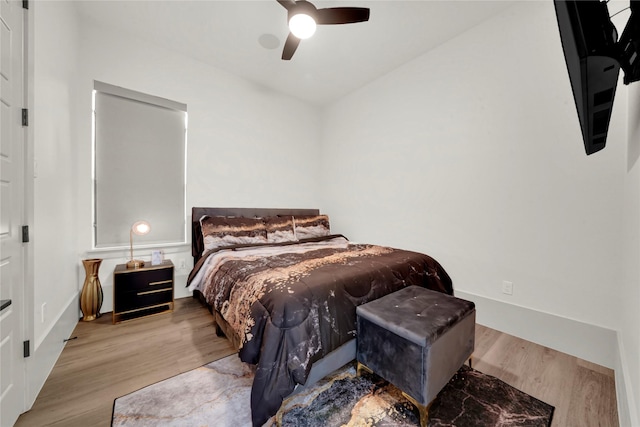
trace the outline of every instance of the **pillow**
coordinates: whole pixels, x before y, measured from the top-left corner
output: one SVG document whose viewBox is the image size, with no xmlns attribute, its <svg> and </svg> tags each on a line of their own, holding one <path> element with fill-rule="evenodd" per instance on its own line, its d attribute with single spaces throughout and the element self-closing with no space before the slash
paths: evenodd
<svg viewBox="0 0 640 427">
<path fill-rule="evenodd" d="M 267 236 L 267 241 L 270 243 L 275 243 L 295 241 L 293 222 L 293 217 L 266 217 L 264 220 Z"/>
<path fill-rule="evenodd" d="M 311 215 L 307 216 L 294 216 L 294 230 L 295 238 L 299 240 L 300 239 L 325 236 L 330 235 L 330 227 L 328 215 Z"/>
<path fill-rule="evenodd" d="M 258 218 L 228 217 L 217 217 L 203 216 L 200 220 L 204 242 L 204 252 L 215 248 L 239 244 L 246 244 L 267 243 L 267 235 L 265 225 L 262 219 Z"/>
</svg>

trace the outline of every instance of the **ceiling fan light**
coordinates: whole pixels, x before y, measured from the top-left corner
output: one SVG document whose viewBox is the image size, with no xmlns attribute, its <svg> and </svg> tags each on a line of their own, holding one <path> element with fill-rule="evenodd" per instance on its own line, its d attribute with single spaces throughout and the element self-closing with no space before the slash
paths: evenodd
<svg viewBox="0 0 640 427">
<path fill-rule="evenodd" d="M 310 37 L 315 33 L 316 29 L 316 23 L 314 19 L 310 16 L 304 13 L 300 13 L 291 17 L 289 21 L 289 27 L 292 34 L 300 39 L 306 39 Z"/>
</svg>

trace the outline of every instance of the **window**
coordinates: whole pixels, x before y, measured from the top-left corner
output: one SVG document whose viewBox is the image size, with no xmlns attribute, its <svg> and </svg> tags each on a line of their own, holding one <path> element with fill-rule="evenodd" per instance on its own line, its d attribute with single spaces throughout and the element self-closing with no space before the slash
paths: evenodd
<svg viewBox="0 0 640 427">
<path fill-rule="evenodd" d="M 186 165 L 187 113 L 184 104 L 95 81 L 93 95 L 93 131 L 94 137 L 93 190 L 94 248 L 100 248 L 129 246 L 129 229 L 135 221 L 146 220 L 151 224 L 151 232 L 144 236 L 136 236 L 135 243 L 145 245 L 186 244 Z"/>
</svg>

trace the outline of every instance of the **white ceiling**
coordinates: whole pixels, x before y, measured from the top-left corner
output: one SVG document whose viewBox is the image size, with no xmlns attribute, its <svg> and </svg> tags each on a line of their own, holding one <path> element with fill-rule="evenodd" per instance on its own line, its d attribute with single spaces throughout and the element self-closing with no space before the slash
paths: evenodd
<svg viewBox="0 0 640 427">
<path fill-rule="evenodd" d="M 321 0 L 312 1 L 318 8 L 343 6 L 370 7 L 370 20 L 365 23 L 319 26 L 313 38 L 302 41 L 291 61 L 280 60 L 283 44 L 288 34 L 286 10 L 275 0 L 198 0 L 145 0 L 141 1 L 101 0 L 74 1 L 80 14 L 173 50 L 178 51 L 253 82 L 317 105 L 323 105 L 334 101 L 463 32 L 512 5 L 511 1 L 457 0 L 345 0 L 341 1 Z M 264 48 L 259 39 L 265 35 L 272 40 L 277 39 L 278 47 L 273 49 Z"/>
</svg>

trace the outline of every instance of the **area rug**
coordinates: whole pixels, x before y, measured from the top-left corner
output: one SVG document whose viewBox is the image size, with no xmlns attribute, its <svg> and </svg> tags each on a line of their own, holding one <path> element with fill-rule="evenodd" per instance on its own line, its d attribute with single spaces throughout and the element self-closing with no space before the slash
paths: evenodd
<svg viewBox="0 0 640 427">
<path fill-rule="evenodd" d="M 144 388 L 115 400 L 112 421 L 113 427 L 126 426 L 138 427 L 155 426 L 252 426 L 249 404 L 253 371 L 250 365 L 243 364 L 235 354 L 196 369 Z M 418 412 L 397 388 L 375 375 L 356 376 L 355 365 L 350 364 L 322 380 L 309 390 L 298 393 L 284 402 L 279 413 L 264 425 L 270 427 L 280 425 L 290 427 L 335 427 L 344 426 L 391 427 L 419 426 Z M 516 389 L 496 378 L 463 366 L 439 394 L 430 409 L 428 426 L 433 427 L 497 426 L 504 427 L 550 427 L 554 407 Z"/>
</svg>

